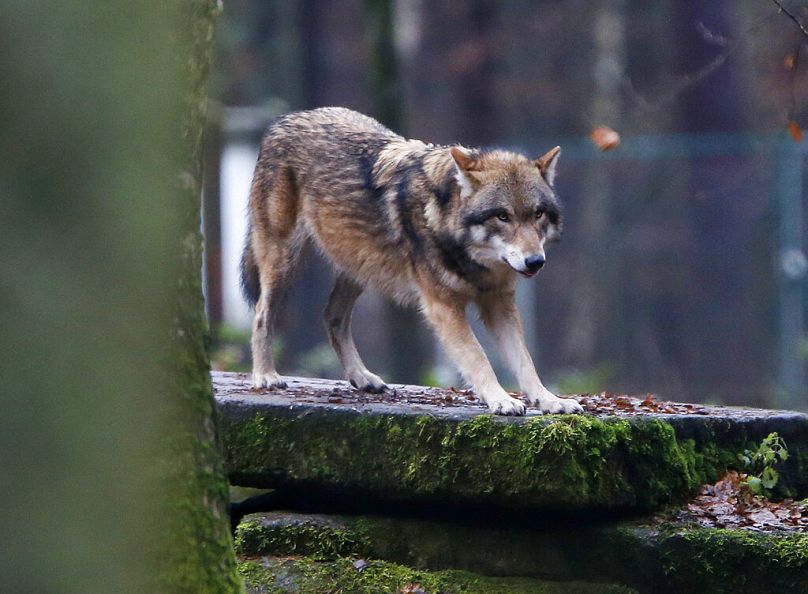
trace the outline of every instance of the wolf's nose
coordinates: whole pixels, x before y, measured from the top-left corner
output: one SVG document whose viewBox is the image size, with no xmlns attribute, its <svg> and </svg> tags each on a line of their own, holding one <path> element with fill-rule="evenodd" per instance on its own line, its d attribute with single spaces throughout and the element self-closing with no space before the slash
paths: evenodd
<svg viewBox="0 0 808 594">
<path fill-rule="evenodd" d="M 531 272 L 536 272 L 543 267 L 545 261 L 545 257 L 541 255 L 533 255 L 525 258 L 525 265 L 527 269 Z"/>
</svg>

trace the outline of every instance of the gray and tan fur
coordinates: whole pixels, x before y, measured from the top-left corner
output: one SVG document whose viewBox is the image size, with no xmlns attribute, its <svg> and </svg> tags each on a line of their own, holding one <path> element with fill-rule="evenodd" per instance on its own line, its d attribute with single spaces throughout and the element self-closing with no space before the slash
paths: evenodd
<svg viewBox="0 0 808 594">
<path fill-rule="evenodd" d="M 544 245 L 560 232 L 559 203 L 552 188 L 558 147 L 534 161 L 513 152 L 471 150 L 458 146 L 435 146 L 401 137 L 370 118 L 344 108 L 324 108 L 282 116 L 271 124 L 263 139 L 251 189 L 249 208 L 250 227 L 242 263 L 242 280 L 245 296 L 255 308 L 252 342 L 254 384 L 259 387 L 284 387 L 272 357 L 273 317 L 301 247 L 312 239 L 336 270 L 336 281 L 324 314 L 329 337 L 351 383 L 360 390 L 380 391 L 386 388 L 382 379 L 368 370 L 358 354 L 351 333 L 351 311 L 364 286 L 372 286 L 402 304 L 418 305 L 465 379 L 494 413 L 524 415 L 525 403 L 506 394 L 466 319 L 465 308 L 469 301 L 475 303 L 529 402 L 548 412 L 581 412 L 580 406 L 572 400 L 558 398 L 542 385 L 528 352 L 514 298 L 516 274 L 533 276 L 544 263 Z"/>
</svg>

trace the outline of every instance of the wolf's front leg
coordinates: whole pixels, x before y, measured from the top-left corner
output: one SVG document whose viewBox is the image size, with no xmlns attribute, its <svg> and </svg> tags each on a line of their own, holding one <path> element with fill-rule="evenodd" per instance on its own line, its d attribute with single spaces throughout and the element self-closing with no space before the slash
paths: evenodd
<svg viewBox="0 0 808 594">
<path fill-rule="evenodd" d="M 514 294 L 511 292 L 490 297 L 478 303 L 484 323 L 494 337 L 508 366 L 516 377 L 520 390 L 524 393 L 531 404 L 538 405 L 544 413 L 580 413 L 584 411 L 578 403 L 570 399 L 559 398 L 547 389 L 540 380 L 524 340 L 524 334 L 518 310 L 515 304 Z"/>
<path fill-rule="evenodd" d="M 437 299 L 424 296 L 423 309 L 428 320 L 435 330 L 444 348 L 463 376 L 472 386 L 478 397 L 496 414 L 511 415 L 525 415 L 526 408 L 524 403 L 508 395 L 500 385 L 490 364 L 482 348 L 474 334 L 466 318 L 464 305 L 460 303 L 447 303 Z"/>
</svg>

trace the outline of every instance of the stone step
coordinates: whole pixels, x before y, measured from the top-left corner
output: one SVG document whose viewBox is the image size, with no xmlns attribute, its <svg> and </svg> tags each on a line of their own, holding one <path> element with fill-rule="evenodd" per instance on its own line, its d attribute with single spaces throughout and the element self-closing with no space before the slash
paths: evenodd
<svg viewBox="0 0 808 594">
<path fill-rule="evenodd" d="M 237 553 L 245 558 L 303 556 L 312 564 L 341 559 L 380 559 L 422 571 L 459 570 L 492 577 L 519 576 L 563 584 L 568 580 L 583 580 L 564 592 L 612 591 L 605 586 L 650 593 L 709 594 L 735 594 L 756 593 L 783 594 L 808 591 L 808 533 L 764 533 L 755 531 L 700 528 L 679 523 L 647 524 L 640 522 L 618 522 L 550 528 L 532 525 L 498 526 L 395 517 L 306 514 L 280 511 L 248 515 L 240 522 L 236 536 Z M 599 584 L 601 589 L 589 590 L 592 584 Z"/>
<path fill-rule="evenodd" d="M 451 570 L 432 572 L 414 569 L 391 562 L 339 559 L 332 561 L 317 561 L 304 557 L 268 557 L 242 559 L 239 568 L 247 594 L 269 594 L 291 592 L 302 594 L 342 593 L 349 594 L 638 594 L 635 590 L 617 585 L 576 581 L 562 582 L 520 577 L 508 577 L 502 578 L 483 576 L 463 571 Z"/>
<path fill-rule="evenodd" d="M 617 410 L 617 414 L 541 415 L 532 410 L 526 417 L 494 417 L 464 393 L 445 389 L 393 385 L 388 395 L 360 395 L 345 382 L 288 377 L 288 389 L 253 391 L 245 374 L 212 373 L 227 468 L 232 484 L 251 487 L 307 489 L 318 493 L 454 505 L 458 503 L 544 511 L 651 510 L 693 494 L 700 483 L 713 482 L 729 467 L 739 467 L 738 454 L 775 430 L 786 440 L 791 456 L 780 468 L 779 494 L 800 497 L 808 496 L 808 416 L 802 413 L 722 407 L 699 407 L 696 415 L 682 412 L 645 414 Z M 660 410 L 687 411 L 689 405 L 670 405 Z"/>
</svg>

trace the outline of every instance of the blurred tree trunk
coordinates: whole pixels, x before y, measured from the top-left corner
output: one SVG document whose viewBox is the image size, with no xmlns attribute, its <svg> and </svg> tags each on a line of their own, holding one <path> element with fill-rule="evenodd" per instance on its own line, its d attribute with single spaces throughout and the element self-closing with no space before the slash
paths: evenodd
<svg viewBox="0 0 808 594">
<path fill-rule="evenodd" d="M 372 59 L 371 67 L 372 91 L 375 105 L 373 116 L 399 134 L 404 132 L 404 120 L 402 110 L 401 84 L 394 38 L 394 0 L 364 0 L 366 33 Z M 385 316 L 387 324 L 388 345 L 393 345 L 387 359 L 391 368 L 386 372 L 390 381 L 417 383 L 421 382 L 429 351 L 423 329 L 424 324 L 416 310 L 402 308 L 389 301 L 385 301 Z"/>
<path fill-rule="evenodd" d="M 571 296 L 570 315 L 564 343 L 565 355 L 577 366 L 587 370 L 597 363 L 597 347 L 612 312 L 620 259 L 616 257 L 615 244 L 610 233 L 612 181 L 604 164 L 596 160 L 588 168 L 582 186 L 581 231 L 583 240 L 577 262 L 576 289 Z M 593 48 L 593 81 L 592 99 L 587 117 L 588 124 L 605 125 L 620 129 L 621 106 L 620 93 L 625 67 L 625 0 L 600 0 L 593 8 L 592 30 Z"/>
<path fill-rule="evenodd" d="M 4 553 L 0 559 L 0 590 L 7 592 L 240 592 L 225 509 L 227 488 L 215 435 L 214 409 L 204 343 L 207 333 L 200 287 L 200 150 L 213 24 L 217 3 L 213 0 L 156 1 L 80 0 L 71 3 L 10 0 L 0 7 L 0 55 L 6 90 L 0 96 L 0 196 L 0 320 L 1 368 L 7 405 L 0 419 L 0 449 L 10 472 L 0 484 L 5 508 L 0 531 Z"/>
<path fill-rule="evenodd" d="M 497 99 L 498 89 L 496 74 L 497 49 L 495 31 L 500 11 L 504 9 L 507 3 L 498 4 L 487 0 L 476 0 L 469 2 L 462 19 L 464 28 L 460 30 L 461 37 L 456 46 L 451 48 L 451 53 L 458 76 L 456 101 L 457 115 L 462 129 L 472 131 L 475 143 L 483 145 L 493 143 L 501 139 L 502 132 L 499 120 L 499 112 Z"/>
<path fill-rule="evenodd" d="M 177 56 L 185 56 L 184 101 L 179 132 L 181 136 L 178 200 L 181 215 L 174 245 L 177 273 L 173 313 L 172 344 L 169 372 L 173 385 L 166 407 L 174 426 L 164 452 L 169 511 L 165 525 L 166 533 L 160 557 L 162 592 L 238 592 L 242 589 L 237 575 L 227 513 L 228 489 L 216 431 L 216 412 L 209 372 L 210 368 L 206 347 L 209 337 L 201 284 L 202 249 L 201 222 L 201 198 L 203 178 L 203 140 L 208 102 L 208 82 L 211 64 L 214 21 L 221 8 L 218 0 L 183 0 L 179 5 L 187 20 L 182 21 L 175 39 Z"/>
</svg>

